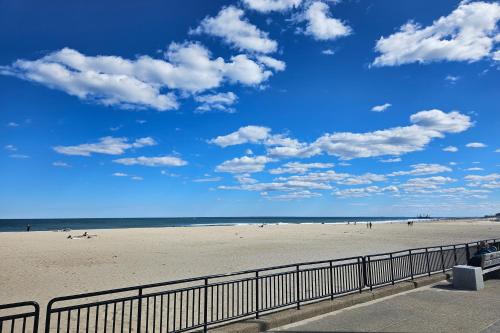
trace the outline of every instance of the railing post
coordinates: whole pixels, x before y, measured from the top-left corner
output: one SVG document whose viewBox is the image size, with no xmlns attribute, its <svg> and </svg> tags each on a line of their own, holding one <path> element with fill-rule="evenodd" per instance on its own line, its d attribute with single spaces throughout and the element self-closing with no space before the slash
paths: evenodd
<svg viewBox="0 0 500 333">
<path fill-rule="evenodd" d="M 331 300 L 335 299 L 334 298 L 334 289 L 333 272 L 333 264 L 331 259 L 329 262 L 330 280 L 330 286 Z"/>
<path fill-rule="evenodd" d="M 391 276 L 391 281 L 393 286 L 395 283 L 394 278 L 394 274 L 393 259 L 393 255 L 394 254 L 390 253 L 390 260 Z"/>
<path fill-rule="evenodd" d="M 206 333 L 208 329 L 208 278 L 205 278 L 204 281 L 204 316 L 203 331 Z"/>
<path fill-rule="evenodd" d="M 255 281 L 256 285 L 255 292 L 256 290 L 256 299 L 255 297 L 256 303 L 256 319 L 259 319 L 259 271 L 256 271 L 256 277 Z"/>
<path fill-rule="evenodd" d="M 430 264 L 429 257 L 428 248 L 425 249 L 426 256 L 426 260 L 428 271 L 428 276 L 432 275 L 431 274 Z"/>
<path fill-rule="evenodd" d="M 300 274 L 299 265 L 296 265 L 296 284 L 297 306 L 297 310 L 300 310 Z"/>
<path fill-rule="evenodd" d="M 141 325 L 142 325 L 141 321 L 142 313 L 142 288 L 139 288 L 138 293 L 138 304 L 137 323 L 137 333 L 140 333 L 141 331 Z"/>
<path fill-rule="evenodd" d="M 440 247 L 440 252 L 442 264 L 442 269 L 444 274 L 445 272 L 445 267 L 444 258 L 443 249 L 441 245 Z"/>
<path fill-rule="evenodd" d="M 362 293 L 363 285 L 362 269 L 361 264 L 362 266 L 362 262 L 359 256 L 357 259 L 358 274 L 359 292 Z"/>
<path fill-rule="evenodd" d="M 453 245 L 454 259 L 454 264 L 457 265 L 457 256 L 456 249 L 456 245 Z"/>
<path fill-rule="evenodd" d="M 53 302 L 51 299 L 47 305 L 46 313 L 45 328 L 45 333 L 49 333 L 50 332 L 50 328 L 51 310 Z M 34 333 L 36 333 L 35 331 Z"/>
<path fill-rule="evenodd" d="M 371 261 L 370 256 L 367 256 L 368 260 L 368 267 L 369 279 L 369 283 L 370 291 L 374 290 L 373 289 L 372 280 Z"/>
<path fill-rule="evenodd" d="M 409 256 L 410 270 L 411 279 L 413 280 L 414 279 L 413 264 L 412 254 L 412 250 L 410 248 L 409 252 Z"/>
<path fill-rule="evenodd" d="M 468 264 L 470 259 L 470 252 L 469 245 L 467 244 L 465 244 L 466 252 L 466 264 Z"/>
<path fill-rule="evenodd" d="M 39 318 L 40 310 L 39 304 L 36 302 L 34 302 L 33 305 L 35 310 L 34 313 L 34 314 L 33 333 L 37 333 L 38 331 Z"/>
<path fill-rule="evenodd" d="M 368 287 L 367 277 L 366 262 L 366 257 L 364 256 L 362 257 L 363 271 L 363 278 L 364 286 Z"/>
</svg>

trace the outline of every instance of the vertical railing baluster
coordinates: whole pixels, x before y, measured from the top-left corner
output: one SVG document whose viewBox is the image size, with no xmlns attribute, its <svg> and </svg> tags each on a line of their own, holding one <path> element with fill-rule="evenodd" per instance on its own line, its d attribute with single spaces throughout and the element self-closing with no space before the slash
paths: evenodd
<svg viewBox="0 0 500 333">
<path fill-rule="evenodd" d="M 362 269 L 362 263 L 360 257 L 358 257 L 357 260 L 358 276 L 359 292 L 361 293 L 363 288 L 363 284 Z"/>
<path fill-rule="evenodd" d="M 259 317 L 259 304 L 260 306 L 259 297 L 259 271 L 256 271 L 255 274 L 255 304 L 256 310 L 255 308 L 256 314 L 256 319 L 260 318 Z"/>
<path fill-rule="evenodd" d="M 441 258 L 442 270 L 444 274 L 445 272 L 445 265 L 444 258 L 443 249 L 441 245 L 440 247 L 440 254 Z"/>
<path fill-rule="evenodd" d="M 300 272 L 299 265 L 296 265 L 296 293 L 297 297 L 296 302 L 297 305 L 296 306 L 297 310 L 300 310 Z"/>
<path fill-rule="evenodd" d="M 372 278 L 371 261 L 371 257 L 369 256 L 367 256 L 368 260 L 368 267 L 369 279 L 369 283 L 370 291 L 374 290 L 373 289 Z"/>
<path fill-rule="evenodd" d="M 138 291 L 138 305 L 137 324 L 137 333 L 139 333 L 141 332 L 141 328 L 142 306 L 142 295 L 143 291 L 142 288 L 139 288 Z M 130 325 L 132 323 L 131 321 Z"/>
<path fill-rule="evenodd" d="M 457 262 L 457 256 L 456 249 L 456 245 L 453 245 L 454 259 L 454 263 L 456 266 Z"/>
<path fill-rule="evenodd" d="M 426 259 L 428 272 L 428 276 L 432 275 L 431 274 L 431 271 L 429 257 L 428 248 L 426 248 L 425 251 L 426 255 Z"/>
<path fill-rule="evenodd" d="M 411 277 L 412 281 L 414 279 L 413 262 L 412 254 L 412 250 L 410 248 L 409 252 L 409 256 L 410 272 Z"/>
<path fill-rule="evenodd" d="M 208 316 L 208 278 L 205 278 L 204 281 L 205 284 L 204 289 L 204 324 L 203 329 L 205 333 L 207 332 L 208 328 L 208 322 L 207 324 Z"/>
<path fill-rule="evenodd" d="M 394 272 L 393 259 L 393 255 L 394 254 L 390 253 L 390 262 L 391 276 L 391 280 L 393 286 L 395 283 Z"/>
<path fill-rule="evenodd" d="M 333 285 L 334 287 L 333 278 L 333 263 L 331 259 L 329 262 L 330 281 L 330 296 L 332 301 L 334 298 L 334 290 Z"/>
</svg>

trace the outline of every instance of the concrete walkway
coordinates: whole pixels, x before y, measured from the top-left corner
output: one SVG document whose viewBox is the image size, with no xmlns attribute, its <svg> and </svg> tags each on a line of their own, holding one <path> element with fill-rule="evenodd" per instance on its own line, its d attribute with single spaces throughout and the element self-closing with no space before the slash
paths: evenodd
<svg viewBox="0 0 500 333">
<path fill-rule="evenodd" d="M 306 333 L 323 332 L 439 332 L 478 332 L 487 333 L 500 332 L 500 279 L 485 280 L 485 289 L 478 292 L 472 291 L 460 291 L 452 289 L 449 283 L 445 282 L 373 301 L 348 308 L 276 329 L 268 332 L 302 332 Z"/>
</svg>

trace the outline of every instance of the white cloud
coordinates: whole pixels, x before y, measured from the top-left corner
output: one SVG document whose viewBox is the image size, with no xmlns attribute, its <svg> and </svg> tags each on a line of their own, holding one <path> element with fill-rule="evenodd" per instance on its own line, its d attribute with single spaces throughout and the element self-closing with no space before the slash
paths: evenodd
<svg viewBox="0 0 500 333">
<path fill-rule="evenodd" d="M 269 173 L 272 174 L 296 173 L 303 173 L 307 172 L 311 169 L 319 169 L 330 168 L 334 166 L 334 164 L 330 163 L 306 163 L 294 162 L 285 163 L 282 167 L 270 170 Z"/>
<path fill-rule="evenodd" d="M 384 103 L 386 104 L 379 105 L 372 107 L 371 111 L 378 112 L 382 112 L 386 110 L 393 105 L 389 103 Z"/>
<path fill-rule="evenodd" d="M 68 163 L 60 161 L 56 161 L 51 164 L 55 167 L 70 167 L 70 165 Z"/>
<path fill-rule="evenodd" d="M 260 126 L 251 126 L 253 125 L 242 127 L 236 131 L 224 136 L 219 136 L 216 138 L 208 141 L 221 147 L 225 147 L 235 145 L 247 143 L 256 143 L 260 142 L 268 137 L 270 130 L 269 128 Z"/>
<path fill-rule="evenodd" d="M 270 162 L 273 160 L 265 156 L 244 156 L 239 158 L 234 158 L 230 160 L 224 162 L 216 167 L 216 172 L 241 173 L 255 173 L 264 170 L 266 163 Z"/>
<path fill-rule="evenodd" d="M 165 156 L 151 157 L 139 156 L 141 157 L 124 158 L 113 160 L 113 162 L 124 165 L 138 165 L 155 167 L 162 166 L 177 166 L 175 167 L 187 165 L 187 162 L 178 157 L 172 156 Z"/>
<path fill-rule="evenodd" d="M 270 195 L 266 192 L 262 192 L 261 195 L 266 198 L 270 200 L 277 200 L 282 201 L 295 200 L 312 198 L 319 197 L 323 196 L 319 193 L 312 192 L 308 190 L 303 190 L 305 191 L 296 191 L 283 194 L 275 195 Z"/>
<path fill-rule="evenodd" d="M 367 174 L 357 175 L 352 175 L 347 178 L 340 180 L 337 181 L 338 184 L 347 185 L 359 185 L 370 184 L 374 182 L 379 182 L 387 180 L 386 176 L 384 175 L 369 173 L 365 173 Z"/>
<path fill-rule="evenodd" d="M 445 80 L 451 82 L 449 83 L 455 84 L 459 79 L 460 81 L 460 76 L 447 75 L 445 78 Z"/>
<path fill-rule="evenodd" d="M 399 186 L 410 192 L 416 192 L 427 189 L 436 189 L 443 185 L 451 183 L 456 182 L 456 179 L 450 177 L 436 176 L 431 177 L 421 178 L 414 178 L 410 179 L 404 184 Z"/>
<path fill-rule="evenodd" d="M 195 96 L 194 100 L 202 104 L 195 109 L 199 112 L 217 111 L 221 111 L 229 113 L 234 113 L 235 111 L 231 106 L 238 101 L 238 97 L 232 92 L 223 93 L 211 94 Z"/>
<path fill-rule="evenodd" d="M 334 55 L 335 53 L 335 51 L 331 49 L 326 49 L 322 51 L 322 54 L 327 55 Z"/>
<path fill-rule="evenodd" d="M 388 159 L 380 160 L 380 162 L 385 163 L 395 163 L 400 162 L 403 160 L 400 158 L 392 158 Z"/>
<path fill-rule="evenodd" d="M 446 133 L 458 133 L 466 130 L 473 125 L 470 117 L 455 111 L 447 113 L 435 109 L 426 111 L 421 111 L 412 115 L 410 119 L 413 125 L 393 128 L 364 133 L 339 132 L 330 134 L 324 134 L 315 141 L 309 144 L 281 135 L 271 135 L 271 131 L 268 127 L 254 126 L 242 127 L 237 131 L 224 136 L 220 136 L 209 141 L 222 147 L 250 142 L 266 145 L 268 156 L 280 158 L 290 157 L 303 158 L 311 157 L 323 153 L 336 156 L 343 160 L 366 157 L 374 157 L 388 155 L 396 156 L 415 151 L 422 150 L 432 139 L 444 137 Z"/>
<path fill-rule="evenodd" d="M 495 152 L 496 153 L 500 153 L 500 149 L 496 149 Z"/>
<path fill-rule="evenodd" d="M 143 177 L 137 176 L 132 176 L 131 178 L 132 180 L 141 181 L 143 180 Z"/>
<path fill-rule="evenodd" d="M 479 167 L 473 167 L 465 169 L 467 171 L 484 171 L 484 169 Z"/>
<path fill-rule="evenodd" d="M 257 59 L 258 62 L 266 66 L 275 70 L 276 71 L 284 71 L 286 67 L 286 66 L 285 62 L 281 61 L 269 56 L 258 56 Z"/>
<path fill-rule="evenodd" d="M 13 154 L 9 155 L 10 158 L 21 159 L 26 159 L 30 158 L 30 156 L 23 154 Z"/>
<path fill-rule="evenodd" d="M 444 148 L 443 147 L 443 151 L 448 152 L 457 152 L 458 150 L 458 148 L 454 146 L 448 146 Z"/>
<path fill-rule="evenodd" d="M 18 127 L 19 125 L 18 123 L 14 122 L 11 122 L 7 123 L 7 126 L 10 127 Z M 2 72 L 2 68 L 0 65 L 0 75 Z"/>
<path fill-rule="evenodd" d="M 108 136 L 99 139 L 99 142 L 95 143 L 87 143 L 74 146 L 57 146 L 53 148 L 58 153 L 67 155 L 90 156 L 94 153 L 114 155 L 121 155 L 127 150 L 133 148 L 139 148 L 147 146 L 152 146 L 157 144 L 155 140 L 150 137 L 141 138 L 131 142 L 126 138 L 122 137 L 117 138 Z"/>
<path fill-rule="evenodd" d="M 494 57 L 494 46 L 499 40 L 496 26 L 500 16 L 500 5 L 496 3 L 462 1 L 456 9 L 447 16 L 441 17 L 430 25 L 425 27 L 411 21 L 402 26 L 399 31 L 387 37 L 382 37 L 377 41 L 375 49 L 381 54 L 374 60 L 373 65 L 378 66 L 392 66 L 416 62 L 423 63 L 438 61 L 466 61 L 470 62 L 477 61 L 486 57 Z"/>
<path fill-rule="evenodd" d="M 283 11 L 299 7 L 303 0 L 243 0 L 246 6 L 252 9 L 260 12 L 267 13 L 273 11 Z"/>
<path fill-rule="evenodd" d="M 18 150 L 16 146 L 9 144 L 7 145 L 6 146 L 5 144 L 4 149 L 11 151 L 16 151 Z"/>
<path fill-rule="evenodd" d="M 128 177 L 128 174 L 120 172 L 116 172 L 112 174 L 112 176 L 119 177 Z"/>
<path fill-rule="evenodd" d="M 483 143 L 477 142 L 473 142 L 466 144 L 466 147 L 471 148 L 484 148 L 488 146 Z"/>
<path fill-rule="evenodd" d="M 452 169 L 446 166 L 438 164 L 433 164 L 419 163 L 421 164 L 417 164 L 411 165 L 411 170 L 407 171 L 400 171 L 389 174 L 389 176 L 393 176 L 414 175 L 427 175 L 441 173 L 446 172 L 450 172 L 453 170 Z"/>
<path fill-rule="evenodd" d="M 325 3 L 319 1 L 315 1 L 304 12 L 301 19 L 308 21 L 304 33 L 311 36 L 317 40 L 333 40 L 342 37 L 347 36 L 351 34 L 351 28 L 338 19 L 334 18 L 329 15 L 329 6 Z"/>
<path fill-rule="evenodd" d="M 414 125 L 403 127 L 398 127 L 366 133 L 354 133 L 346 132 L 340 133 L 326 134 L 316 140 L 313 145 L 330 155 L 334 155 L 346 160 L 348 159 L 364 157 L 373 157 L 387 155 L 399 155 L 410 152 L 422 150 L 433 138 L 443 138 L 445 133 L 456 133 L 461 132 L 469 128 L 472 124 L 469 117 L 456 112 L 445 113 L 439 110 L 431 110 L 427 111 L 420 111 L 409 118 Z"/>
<path fill-rule="evenodd" d="M 353 197 L 357 198 L 362 197 L 367 197 L 372 195 L 384 193 L 384 192 L 395 193 L 399 192 L 399 189 L 395 186 L 380 187 L 376 186 L 368 186 L 370 187 L 358 188 L 354 188 L 334 191 L 334 195 L 341 197 Z"/>
<path fill-rule="evenodd" d="M 221 180 L 223 178 L 219 177 L 208 177 L 204 178 L 194 179 L 193 182 L 201 183 L 206 182 L 217 182 Z"/>
<path fill-rule="evenodd" d="M 250 51 L 262 53 L 270 53 L 276 51 L 278 45 L 276 41 L 269 39 L 268 34 L 260 30 L 254 25 L 244 18 L 244 11 L 233 6 L 224 7 L 215 17 L 205 17 L 197 28 L 191 31 L 191 33 L 198 34 L 204 33 L 222 38 L 226 43 L 241 51 Z"/>
<path fill-rule="evenodd" d="M 209 51 L 199 43 L 171 43 L 165 54 L 165 60 L 152 58 L 144 55 L 132 60 L 116 56 L 87 56 L 73 49 L 65 48 L 51 53 L 37 60 L 17 60 L 11 66 L 0 66 L 0 74 L 15 76 L 22 79 L 39 83 L 50 88 L 61 90 L 80 99 L 123 108 L 150 108 L 161 111 L 179 108 L 177 97 L 173 91 L 178 90 L 182 95 L 193 94 L 220 87 L 225 82 L 254 86 L 259 85 L 273 74 L 265 65 L 258 63 L 242 54 L 234 56 L 227 62 L 221 57 L 213 59 Z M 172 90 L 164 93 L 165 88 Z"/>
</svg>

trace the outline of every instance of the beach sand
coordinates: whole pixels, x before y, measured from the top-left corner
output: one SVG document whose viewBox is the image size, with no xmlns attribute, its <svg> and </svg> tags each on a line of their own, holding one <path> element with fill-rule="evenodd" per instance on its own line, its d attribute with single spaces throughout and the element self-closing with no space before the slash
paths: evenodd
<svg viewBox="0 0 500 333">
<path fill-rule="evenodd" d="M 85 230 L 98 237 L 75 240 L 67 239 L 68 234 L 77 235 L 84 231 L 58 232 L 30 232 L 0 233 L 0 303 L 29 300 L 37 300 L 44 308 L 49 299 L 57 296 L 158 282 L 176 279 L 307 261 L 357 256 L 424 246 L 440 245 L 472 241 L 488 238 L 500 238 L 500 223 L 483 220 L 456 220 L 458 221 L 418 222 L 412 228 L 400 223 L 374 224 L 373 230 L 368 230 L 364 224 L 350 225 L 266 225 L 263 229 L 256 225 L 215 227 Z"/>
</svg>

